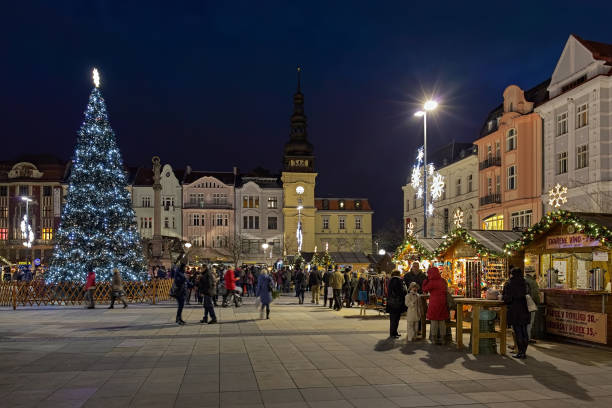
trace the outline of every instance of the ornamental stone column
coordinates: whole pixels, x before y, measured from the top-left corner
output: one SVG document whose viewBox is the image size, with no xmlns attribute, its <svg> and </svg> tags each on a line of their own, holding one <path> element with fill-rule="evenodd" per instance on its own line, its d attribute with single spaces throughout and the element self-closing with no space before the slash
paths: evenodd
<svg viewBox="0 0 612 408">
<path fill-rule="evenodd" d="M 161 190 L 162 188 L 160 180 L 160 172 L 161 170 L 160 159 L 157 155 L 152 158 L 153 170 L 153 179 L 154 201 L 154 232 L 152 240 L 152 257 L 158 261 L 162 256 L 162 252 L 163 246 L 161 232 Z"/>
</svg>

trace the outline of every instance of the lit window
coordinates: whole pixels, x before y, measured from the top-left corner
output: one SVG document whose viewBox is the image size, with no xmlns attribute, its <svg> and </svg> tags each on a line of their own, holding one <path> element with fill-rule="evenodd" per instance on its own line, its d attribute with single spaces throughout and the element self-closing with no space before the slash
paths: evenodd
<svg viewBox="0 0 612 408">
<path fill-rule="evenodd" d="M 43 228 L 42 231 L 42 240 L 49 241 L 53 239 L 53 229 L 51 228 Z"/>
<path fill-rule="evenodd" d="M 581 169 L 587 167 L 588 167 L 588 146 L 586 143 L 585 145 L 577 146 L 576 151 L 576 167 L 577 169 Z"/>
<path fill-rule="evenodd" d="M 507 190 L 512 190 L 516 189 L 517 185 L 516 174 L 516 166 L 512 165 L 507 168 Z"/>
<path fill-rule="evenodd" d="M 493 215 L 489 217 L 488 217 L 483 220 L 482 228 L 485 230 L 503 230 L 503 215 Z"/>
<path fill-rule="evenodd" d="M 267 208 L 271 209 L 275 209 L 278 208 L 278 201 L 277 197 L 268 197 L 268 203 Z"/>
<path fill-rule="evenodd" d="M 568 131 L 568 114 L 569 113 L 565 112 L 557 116 L 557 136 L 565 135 Z"/>
<path fill-rule="evenodd" d="M 8 240 L 8 228 L 0 228 L 0 240 Z"/>
<path fill-rule="evenodd" d="M 585 126 L 588 125 L 588 104 L 583 104 L 577 108 L 576 124 L 576 128 L 580 128 Z"/>
<path fill-rule="evenodd" d="M 562 152 L 557 154 L 557 174 L 562 174 L 567 173 L 568 169 L 567 158 L 567 152 Z"/>
<path fill-rule="evenodd" d="M 338 206 L 339 204 L 339 208 L 341 209 L 345 209 L 345 204 L 344 200 L 340 200 Z"/>
<path fill-rule="evenodd" d="M 517 145 L 517 133 L 515 128 L 508 130 L 506 137 L 506 151 L 511 151 L 516 149 Z"/>
</svg>

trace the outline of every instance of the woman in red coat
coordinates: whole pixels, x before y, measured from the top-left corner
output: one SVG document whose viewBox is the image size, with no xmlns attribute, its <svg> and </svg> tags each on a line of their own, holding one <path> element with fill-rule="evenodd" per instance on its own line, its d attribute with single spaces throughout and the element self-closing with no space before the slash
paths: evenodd
<svg viewBox="0 0 612 408">
<path fill-rule="evenodd" d="M 427 277 L 423 283 L 422 290 L 430 294 L 427 316 L 431 323 L 430 328 L 430 340 L 436 344 L 443 344 L 446 336 L 446 327 L 445 323 L 449 316 L 447 304 L 447 285 L 440 275 L 439 270 L 435 267 L 430 267 L 427 273 Z"/>
</svg>

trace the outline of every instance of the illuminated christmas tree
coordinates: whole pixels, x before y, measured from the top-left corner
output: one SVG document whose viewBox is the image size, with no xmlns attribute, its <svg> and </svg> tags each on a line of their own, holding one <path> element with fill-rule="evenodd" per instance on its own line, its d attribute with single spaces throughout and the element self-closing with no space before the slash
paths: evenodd
<svg viewBox="0 0 612 408">
<path fill-rule="evenodd" d="M 78 133 L 77 143 L 70 175 L 66 203 L 62 213 L 60 226 L 56 238 L 56 245 L 47 279 L 51 282 L 74 281 L 84 281 L 89 270 L 95 270 L 98 281 L 110 279 L 114 268 L 118 269 L 125 280 L 141 280 L 146 269 L 139 233 L 138 232 L 120 152 L 117 146 L 114 133 L 110 125 L 104 100 L 99 89 L 99 74 L 94 68 L 94 84 L 85 113 L 85 119 Z"/>
</svg>

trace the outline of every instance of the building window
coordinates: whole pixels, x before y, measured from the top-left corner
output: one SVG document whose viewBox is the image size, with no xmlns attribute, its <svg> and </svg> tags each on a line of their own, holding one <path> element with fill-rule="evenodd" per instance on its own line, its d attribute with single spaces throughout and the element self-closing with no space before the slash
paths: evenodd
<svg viewBox="0 0 612 408">
<path fill-rule="evenodd" d="M 268 209 L 274 209 L 278 208 L 278 201 L 277 197 L 268 197 L 268 201 L 267 206 Z"/>
<path fill-rule="evenodd" d="M 141 229 L 148 229 L 152 228 L 152 218 L 150 217 L 141 217 L 140 220 L 140 225 Z"/>
<path fill-rule="evenodd" d="M 576 151 L 576 167 L 577 169 L 581 169 L 587 167 L 588 167 L 588 146 L 586 143 L 585 145 L 577 146 Z"/>
<path fill-rule="evenodd" d="M 489 143 L 489 145 L 487 145 L 487 159 L 489 159 L 489 161 L 492 157 L 492 147 Z"/>
<path fill-rule="evenodd" d="M 244 216 L 243 219 L 243 229 L 259 229 L 259 216 Z"/>
<path fill-rule="evenodd" d="M 344 216 L 339 216 L 339 229 L 343 230 L 345 229 L 345 225 L 346 217 Z"/>
<path fill-rule="evenodd" d="M 338 204 L 339 208 L 339 209 L 344 210 L 345 208 L 345 201 L 343 200 L 339 200 Z"/>
<path fill-rule="evenodd" d="M 8 194 L 8 186 L 4 185 L 3 185 L 1 186 L 0 187 L 0 196 L 7 196 Z"/>
<path fill-rule="evenodd" d="M 449 210 L 448 208 L 444 208 L 443 214 L 444 220 L 444 233 L 448 233 L 449 231 Z"/>
<path fill-rule="evenodd" d="M 576 124 L 576 128 L 580 128 L 585 126 L 588 125 L 588 104 L 583 104 L 577 108 Z"/>
<path fill-rule="evenodd" d="M 227 194 L 225 193 L 213 193 L 213 200 L 214 204 L 219 205 L 226 204 L 227 202 Z"/>
<path fill-rule="evenodd" d="M 172 217 L 172 229 L 173 229 L 177 228 L 175 226 L 175 217 Z"/>
<path fill-rule="evenodd" d="M 473 186 L 472 181 L 473 183 L 473 177 L 471 173 L 470 175 L 468 175 L 468 193 L 472 192 Z"/>
<path fill-rule="evenodd" d="M 8 207 L 4 206 L 2 207 L 0 207 L 0 218 L 8 218 Z"/>
<path fill-rule="evenodd" d="M 243 208 L 259 208 L 259 197 L 257 196 L 244 196 L 243 199 Z"/>
<path fill-rule="evenodd" d="M 328 210 L 329 208 L 329 200 L 325 199 L 322 202 L 322 207 L 324 210 Z"/>
<path fill-rule="evenodd" d="M 29 196 L 29 186 L 25 185 L 20 185 L 19 188 L 19 196 Z"/>
<path fill-rule="evenodd" d="M 562 152 L 557 154 L 557 174 L 562 174 L 567 173 L 568 169 L 567 158 L 567 152 Z"/>
<path fill-rule="evenodd" d="M 142 197 L 142 207 L 149 208 L 147 207 L 151 207 L 151 198 L 148 196 L 144 196 L 146 197 Z"/>
<path fill-rule="evenodd" d="M 516 189 L 517 185 L 516 174 L 516 167 L 517 166 L 513 165 L 507 168 L 507 190 L 512 190 Z"/>
<path fill-rule="evenodd" d="M 170 218 L 166 217 L 164 219 L 164 228 L 167 228 L 165 229 L 169 228 L 169 219 Z"/>
<path fill-rule="evenodd" d="M 490 195 L 491 195 L 493 191 L 492 190 L 492 179 L 493 178 L 489 177 L 487 179 L 487 194 Z"/>
<path fill-rule="evenodd" d="M 417 208 L 417 194 L 415 193 L 413 197 L 413 208 Z"/>
<path fill-rule="evenodd" d="M 200 215 L 198 214 L 190 214 L 190 225 L 193 226 L 199 226 L 200 224 Z"/>
<path fill-rule="evenodd" d="M 162 199 L 163 206 L 165 207 L 166 211 L 167 210 L 171 207 L 174 207 L 175 203 L 174 196 L 167 196 Z"/>
<path fill-rule="evenodd" d="M 511 151 L 516 149 L 517 147 L 517 134 L 516 129 L 512 128 L 512 129 L 508 130 L 506 137 L 506 151 Z"/>
<path fill-rule="evenodd" d="M 203 241 L 202 237 L 198 236 L 192 236 L 190 239 L 190 241 L 194 247 L 202 247 L 203 245 Z"/>
<path fill-rule="evenodd" d="M 4 241 L 7 240 L 8 240 L 8 228 L 0 228 L 0 240 Z"/>
<path fill-rule="evenodd" d="M 47 205 L 43 205 L 42 208 L 42 217 L 44 218 L 48 218 L 52 217 L 52 207 Z"/>
<path fill-rule="evenodd" d="M 227 236 L 216 236 L 213 242 L 213 248 L 224 248 L 228 246 L 228 243 Z"/>
<path fill-rule="evenodd" d="M 461 178 L 458 178 L 456 182 L 456 195 L 459 196 L 462 194 L 461 189 Z"/>
<path fill-rule="evenodd" d="M 355 216 L 355 229 L 360 230 L 361 230 L 362 226 L 362 217 L 360 216 Z"/>
<path fill-rule="evenodd" d="M 404 210 L 409 211 L 410 207 L 410 201 L 408 198 L 406 201 L 406 209 Z"/>
<path fill-rule="evenodd" d="M 355 200 L 354 202 L 354 206 L 356 210 L 360 210 L 361 208 L 361 200 Z"/>
<path fill-rule="evenodd" d="M 329 216 L 324 216 L 322 219 L 323 225 L 323 229 L 325 229 L 325 230 L 329 229 Z"/>
<path fill-rule="evenodd" d="M 52 194 L 52 187 L 50 186 L 43 186 L 43 196 L 48 197 L 50 197 Z"/>
<path fill-rule="evenodd" d="M 503 230 L 503 215 L 493 215 L 484 219 L 483 222 L 482 228 L 485 230 Z"/>
<path fill-rule="evenodd" d="M 471 211 L 469 214 L 468 212 L 466 224 L 466 229 L 468 229 L 468 230 L 472 228 L 473 218 L 472 213 L 471 215 Z"/>
<path fill-rule="evenodd" d="M 224 214 L 217 214 L 216 217 L 216 225 L 219 226 L 223 226 L 224 224 Z"/>
<path fill-rule="evenodd" d="M 53 229 L 51 228 L 43 228 L 42 231 L 42 240 L 49 241 L 53 239 Z"/>
<path fill-rule="evenodd" d="M 495 143 L 495 152 L 496 156 L 494 157 L 501 157 L 501 150 L 500 143 L 501 142 L 497 141 Z"/>
<path fill-rule="evenodd" d="M 502 176 L 498 175 L 496 177 L 496 194 L 500 194 L 501 192 L 501 177 Z"/>
<path fill-rule="evenodd" d="M 565 112 L 557 116 L 557 131 L 556 135 L 559 136 L 566 134 L 568 131 L 568 114 L 569 113 Z"/>
<path fill-rule="evenodd" d="M 277 217 L 268 217 L 268 230 L 277 230 Z"/>
<path fill-rule="evenodd" d="M 532 210 L 520 210 L 522 211 L 515 212 L 511 214 L 511 221 L 512 229 L 522 229 L 527 228 L 531 226 L 532 214 Z"/>
</svg>

